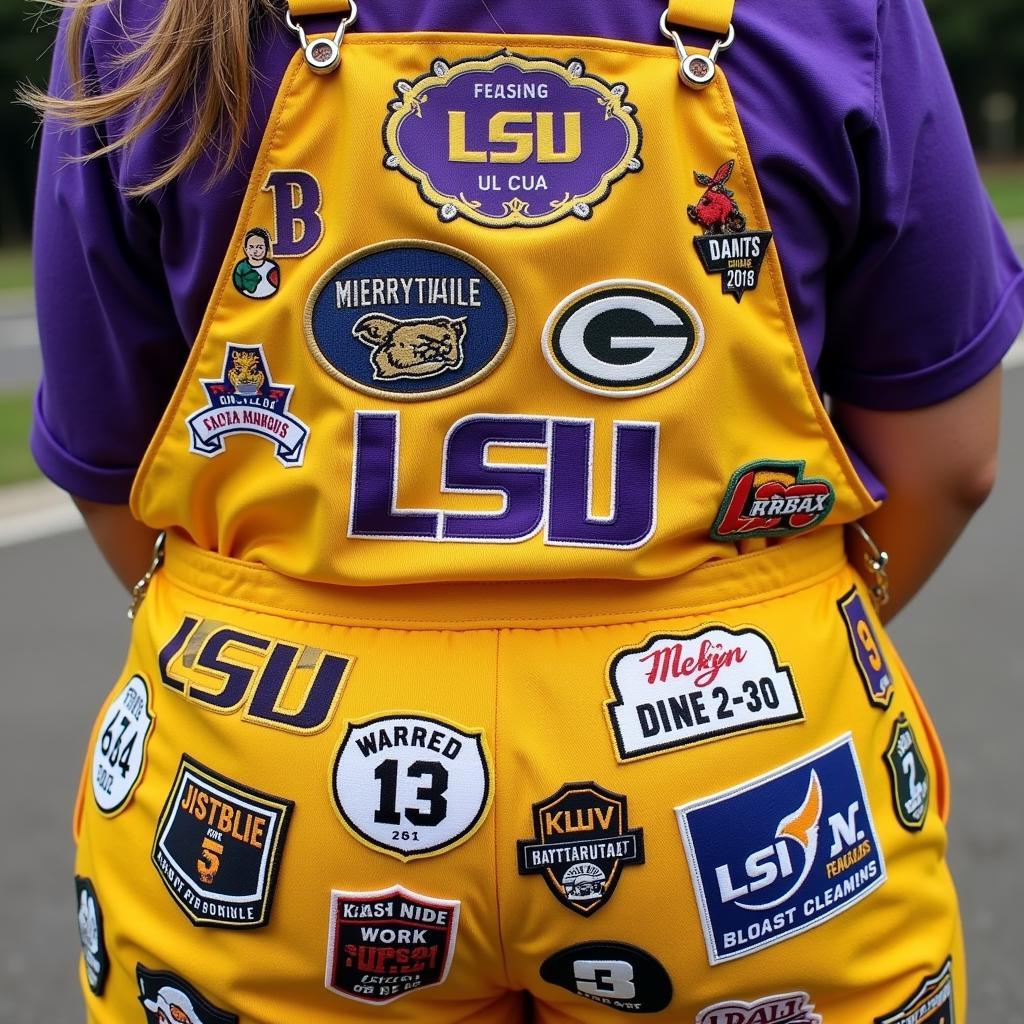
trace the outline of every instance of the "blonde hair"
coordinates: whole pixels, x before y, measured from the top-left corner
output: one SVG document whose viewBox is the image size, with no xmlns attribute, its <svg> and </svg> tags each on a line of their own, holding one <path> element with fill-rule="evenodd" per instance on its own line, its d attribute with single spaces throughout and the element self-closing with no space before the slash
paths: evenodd
<svg viewBox="0 0 1024 1024">
<path fill-rule="evenodd" d="M 69 8 L 65 59 L 71 84 L 70 96 L 53 96 L 27 85 L 21 91 L 22 98 L 43 115 L 72 127 L 94 127 L 125 113 L 131 116 L 128 127 L 117 137 L 107 141 L 82 159 L 93 159 L 127 148 L 180 104 L 192 113 L 187 140 L 181 151 L 149 180 L 125 190 L 129 195 L 140 196 L 154 192 L 182 174 L 211 146 L 216 147 L 215 177 L 227 171 L 238 157 L 244 142 L 250 110 L 250 85 L 253 72 L 252 36 L 255 25 L 276 12 L 274 0 L 163 0 L 161 15 L 143 38 L 129 38 L 127 51 L 117 57 L 113 66 L 128 69 L 123 81 L 108 91 L 101 91 L 83 77 L 82 50 L 89 17 L 111 0 L 41 0 L 50 7 Z"/>
</svg>

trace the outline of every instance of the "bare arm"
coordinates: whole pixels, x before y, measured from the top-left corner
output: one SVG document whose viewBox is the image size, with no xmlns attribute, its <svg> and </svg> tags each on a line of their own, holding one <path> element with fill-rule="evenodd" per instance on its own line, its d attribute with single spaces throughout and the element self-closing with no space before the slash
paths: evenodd
<svg viewBox="0 0 1024 1024">
<path fill-rule="evenodd" d="M 132 515 L 127 505 L 112 505 L 99 503 L 72 496 L 98 548 L 121 583 L 130 591 L 136 582 L 143 576 L 150 564 L 157 533 L 137 521 Z"/>
<path fill-rule="evenodd" d="M 891 600 L 880 612 L 886 621 L 904 607 L 938 566 L 974 513 L 988 497 L 996 478 L 1002 378 L 999 367 L 968 390 L 944 402 L 921 409 L 899 412 L 878 412 L 837 401 L 832 414 L 842 430 L 882 480 L 888 491 L 888 499 L 882 508 L 863 522 L 878 546 L 890 553 Z M 848 544 L 855 566 L 863 566 L 861 542 L 851 535 Z"/>
</svg>

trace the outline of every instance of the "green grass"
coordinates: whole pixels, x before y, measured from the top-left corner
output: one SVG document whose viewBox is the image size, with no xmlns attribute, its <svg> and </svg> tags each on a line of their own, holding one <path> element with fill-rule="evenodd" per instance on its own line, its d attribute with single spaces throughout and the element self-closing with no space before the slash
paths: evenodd
<svg viewBox="0 0 1024 1024">
<path fill-rule="evenodd" d="M 39 472 L 28 450 L 28 436 L 34 395 L 30 392 L 18 393 L 0 393 L 0 486 L 39 478 Z"/>
<path fill-rule="evenodd" d="M 30 289 L 32 285 L 32 274 L 31 251 L 27 246 L 19 248 L 6 248 L 0 249 L 0 290 L 9 289 Z"/>
<path fill-rule="evenodd" d="M 1024 219 L 1024 166 L 1016 165 L 982 167 L 982 175 L 996 209 L 1003 219 Z"/>
</svg>

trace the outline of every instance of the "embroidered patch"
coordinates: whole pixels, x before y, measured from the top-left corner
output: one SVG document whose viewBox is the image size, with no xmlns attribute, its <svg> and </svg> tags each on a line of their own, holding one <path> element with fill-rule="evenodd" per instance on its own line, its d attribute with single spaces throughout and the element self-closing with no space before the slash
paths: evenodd
<svg viewBox="0 0 1024 1024">
<path fill-rule="evenodd" d="M 269 172 L 261 191 L 270 193 L 273 199 L 275 228 L 272 243 L 274 256 L 278 258 L 295 258 L 307 255 L 319 245 L 324 233 L 324 223 L 320 212 L 322 203 L 322 189 L 316 177 L 307 171 L 295 169 L 276 169 Z"/>
<path fill-rule="evenodd" d="M 102 720 L 92 754 L 92 788 L 95 801 L 100 811 L 107 816 L 114 816 L 126 807 L 140 781 L 145 769 L 147 746 L 155 719 L 151 709 L 149 686 L 144 676 L 137 674 L 131 677 L 113 700 Z"/>
<path fill-rule="evenodd" d="M 279 289 L 281 280 L 279 265 L 271 258 L 272 246 L 269 233 L 265 229 L 257 227 L 249 230 L 244 237 L 243 246 L 245 257 L 235 265 L 232 275 L 232 282 L 237 291 L 248 298 L 263 299 L 273 296 Z"/>
<path fill-rule="evenodd" d="M 76 876 L 75 881 L 78 910 L 78 921 L 79 935 L 87 982 L 92 992 L 97 996 L 102 996 L 109 971 L 110 964 L 105 942 L 102 910 L 91 881 L 87 878 Z"/>
<path fill-rule="evenodd" d="M 609 686 L 614 698 L 605 703 L 618 761 L 629 761 L 738 733 L 752 731 L 804 720 L 800 699 L 789 666 L 781 665 L 773 646 L 765 635 L 752 627 L 735 631 L 715 624 L 689 634 L 659 634 L 649 637 L 642 646 L 619 650 L 609 664 Z"/>
<path fill-rule="evenodd" d="M 332 992 L 365 1003 L 384 1005 L 418 990 L 442 984 L 446 980 L 455 951 L 461 901 L 438 899 L 422 895 L 397 885 L 389 889 L 370 892 L 332 891 L 330 913 L 325 984 Z"/>
<path fill-rule="evenodd" d="M 673 990 L 670 977 L 660 962 L 644 950 L 632 945 L 615 941 L 595 941 L 581 943 L 565 948 L 548 957 L 540 967 L 540 975 L 543 980 L 589 1000 L 625 1013 L 658 1013 L 671 1003 Z"/>
<path fill-rule="evenodd" d="M 704 328 L 699 316 L 691 304 L 667 288 L 649 282 L 624 280 L 599 282 L 576 291 L 561 302 L 549 316 L 542 335 L 542 351 L 551 368 L 568 383 L 590 393 L 612 397 L 631 397 L 655 392 L 678 380 L 695 364 L 704 344 Z"/>
<path fill-rule="evenodd" d="M 595 466 L 594 445 L 595 423 L 593 419 L 560 419 L 532 416 L 471 415 L 454 422 L 444 438 L 441 490 L 448 494 L 468 494 L 502 499 L 502 507 L 494 511 L 453 511 L 401 508 L 399 502 L 401 417 L 399 412 L 355 412 L 349 537 L 473 543 L 522 541 L 542 531 L 546 545 L 584 548 L 638 548 L 647 542 L 656 529 L 660 425 L 655 422 L 615 422 L 611 442 L 610 507 L 608 514 L 593 511 L 593 477 L 604 468 Z M 490 460 L 491 450 L 495 448 L 547 449 L 547 462 Z"/>
<path fill-rule="evenodd" d="M 641 129 L 634 106 L 626 101 L 627 85 L 610 84 L 587 72 L 578 58 L 563 64 L 550 58 L 530 58 L 504 50 L 490 56 L 452 62 L 436 59 L 428 72 L 413 81 L 398 80 L 383 129 L 386 150 L 385 167 L 399 171 L 416 183 L 422 200 L 436 207 L 441 221 L 451 221 L 460 216 L 487 227 L 542 226 L 572 215 L 585 220 L 624 175 L 641 170 Z"/>
<path fill-rule="evenodd" d="M 808 993 L 795 992 L 782 995 L 769 996 L 751 1003 L 735 1000 L 718 1003 L 703 1010 L 697 1015 L 696 1024 L 822 1024 L 822 1017 L 815 1012 Z"/>
<path fill-rule="evenodd" d="M 849 909 L 885 882 L 885 867 L 850 734 L 817 751 L 737 787 L 675 809 L 691 873 L 711 965 L 742 957 L 800 934 Z"/>
<path fill-rule="evenodd" d="M 894 805 L 898 820 L 908 831 L 919 831 L 923 826 L 930 803 L 930 781 L 928 769 L 920 753 L 915 735 L 905 716 L 901 714 L 895 722 L 889 745 L 884 756 L 892 780 Z"/>
<path fill-rule="evenodd" d="M 140 993 L 139 1000 L 145 1010 L 148 1024 L 238 1024 L 239 1017 L 220 1009 L 209 1002 L 193 987 L 178 975 L 167 971 L 151 971 L 138 962 L 136 972 Z"/>
<path fill-rule="evenodd" d="M 737 538 L 786 536 L 805 531 L 820 524 L 829 514 L 834 504 L 835 494 L 832 485 L 825 479 L 803 478 L 805 463 L 763 460 L 746 464 L 735 473 L 727 486 L 725 496 L 711 531 L 711 539 L 729 541 Z"/>
<path fill-rule="evenodd" d="M 247 434 L 264 438 L 274 444 L 276 458 L 286 467 L 302 466 L 310 429 L 288 411 L 294 387 L 273 381 L 262 346 L 229 344 L 226 348 L 224 367 L 221 378 L 200 380 L 209 403 L 187 418 L 190 435 L 190 452 L 212 458 L 225 451 L 225 438 L 237 434 Z"/>
<path fill-rule="evenodd" d="M 893 1012 L 882 1017 L 875 1018 L 875 1024 L 955 1024 L 955 1009 L 951 968 L 951 959 L 948 957 L 941 969 L 934 975 L 925 978 L 913 996 Z"/>
<path fill-rule="evenodd" d="M 722 275 L 722 294 L 732 294 L 738 304 L 744 293 L 757 287 L 761 267 L 772 237 L 771 231 L 746 231 L 747 221 L 727 184 L 734 169 L 735 160 L 730 160 L 720 165 L 713 175 L 694 172 L 695 182 L 705 187 L 705 192 L 696 203 L 687 207 L 688 218 L 703 229 L 704 234 L 693 240 L 706 273 Z"/>
<path fill-rule="evenodd" d="M 314 647 L 291 643 L 248 632 L 216 620 L 187 615 L 159 652 L 158 663 L 162 684 L 201 707 L 223 714 L 242 709 L 242 721 L 301 734 L 313 734 L 326 728 L 334 718 L 353 658 Z M 243 651 L 244 662 L 234 656 Z"/>
<path fill-rule="evenodd" d="M 854 587 L 836 602 L 845 624 L 852 654 L 870 701 L 881 708 L 889 708 L 893 695 L 893 681 L 875 631 L 860 595 Z"/>
<path fill-rule="evenodd" d="M 435 855 L 458 846 L 472 836 L 488 812 L 492 797 L 492 771 L 483 735 L 428 716 L 394 714 L 359 722 L 349 722 L 335 761 L 333 790 L 335 803 L 344 824 L 362 843 L 403 860 Z"/>
<path fill-rule="evenodd" d="M 518 867 L 520 875 L 541 874 L 557 900 L 564 906 L 583 916 L 589 916 L 605 905 L 614 892 L 623 868 L 643 864 L 645 859 L 643 828 L 628 828 L 627 798 L 591 782 L 564 784 L 553 796 L 533 805 L 534 838 L 517 841 Z"/>
<path fill-rule="evenodd" d="M 332 377 L 363 393 L 401 400 L 429 398 L 467 388 L 491 372 L 504 358 L 516 329 L 513 302 L 501 281 L 473 256 L 448 246 L 422 241 L 397 240 L 357 250 L 329 270 L 314 287 L 306 306 L 304 321 L 307 340 L 315 359 Z"/>
<path fill-rule="evenodd" d="M 157 827 L 151 859 L 171 895 L 194 925 L 236 928 L 255 928 L 267 925 L 293 802 L 249 788 L 218 774 L 184 754 Z"/>
</svg>

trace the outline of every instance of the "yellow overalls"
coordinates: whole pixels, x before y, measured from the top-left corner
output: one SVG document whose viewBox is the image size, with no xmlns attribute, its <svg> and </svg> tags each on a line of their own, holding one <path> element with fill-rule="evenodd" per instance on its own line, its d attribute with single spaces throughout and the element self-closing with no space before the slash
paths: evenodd
<svg viewBox="0 0 1024 1024">
<path fill-rule="evenodd" d="M 874 509 L 819 401 L 793 322 L 767 215 L 724 75 L 710 52 L 597 39 L 439 33 L 342 35 L 303 37 L 279 91 L 232 241 L 191 357 L 134 485 L 133 511 L 167 536 L 166 556 L 136 616 L 126 667 L 94 726 L 76 814 L 78 896 L 88 1020 L 319 1024 L 331 1021 L 520 1021 L 527 991 L 539 1021 L 598 1021 L 636 1012 L 701 1024 L 951 1024 L 965 1021 L 965 982 L 955 897 L 944 860 L 948 778 L 933 726 L 843 550 L 843 528 Z M 731 0 L 672 2 L 664 26 L 730 34 Z M 295 27 L 309 14 L 355 15 L 341 0 L 290 0 Z"/>
</svg>

